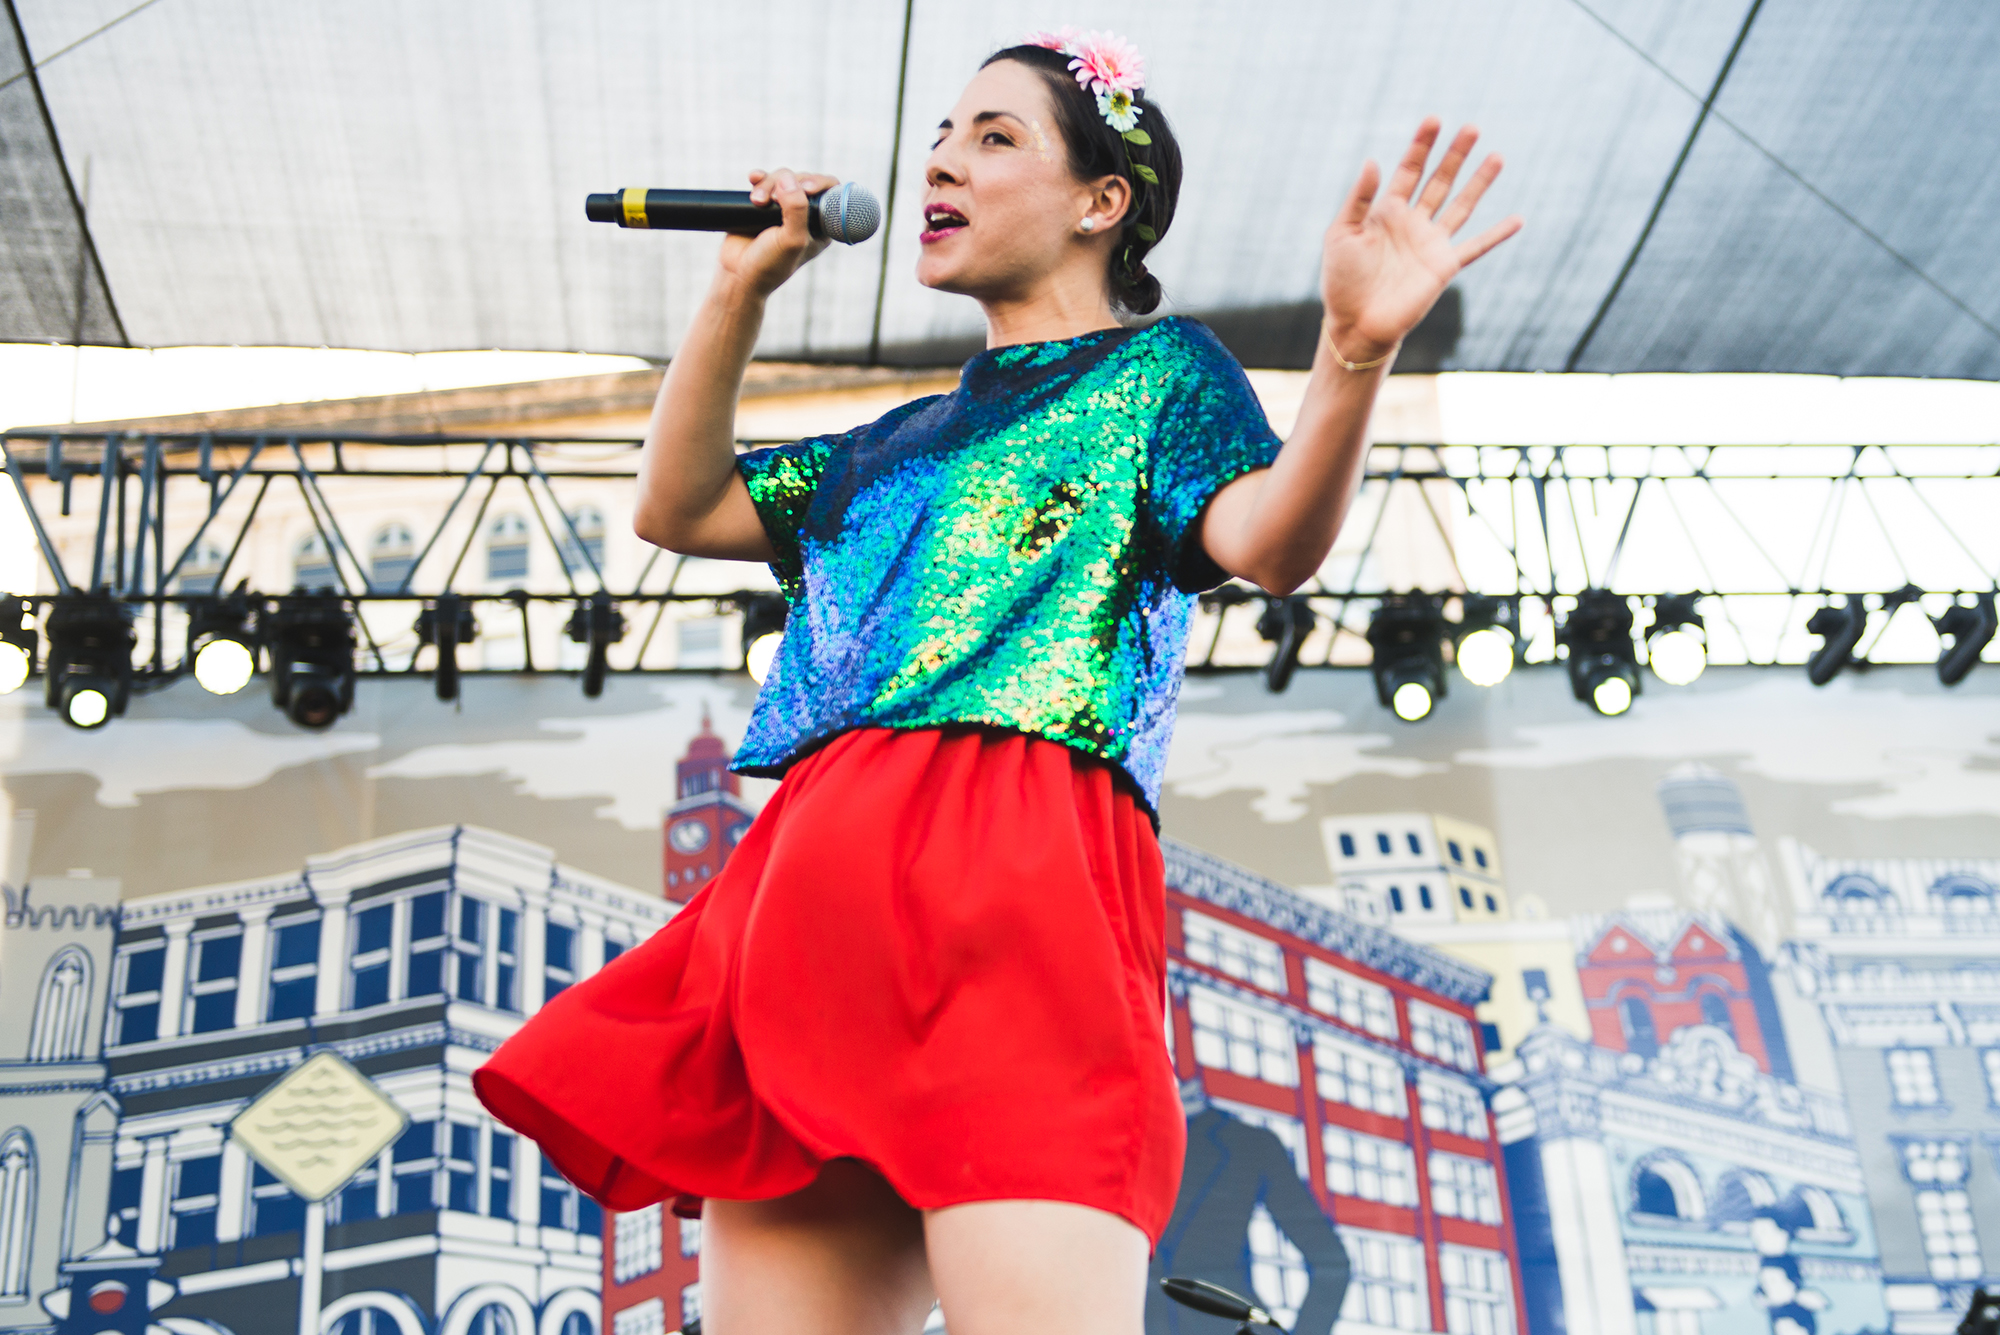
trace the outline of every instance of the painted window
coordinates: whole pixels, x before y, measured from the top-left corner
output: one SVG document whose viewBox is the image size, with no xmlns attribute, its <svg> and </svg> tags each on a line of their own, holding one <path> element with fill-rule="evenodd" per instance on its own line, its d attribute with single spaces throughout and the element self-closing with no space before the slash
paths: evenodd
<svg viewBox="0 0 2000 1335">
<path fill-rule="evenodd" d="M 1188 909 L 1183 914 L 1183 929 L 1186 954 L 1194 961 L 1273 993 L 1287 992 L 1282 948 L 1277 943 Z"/>
<path fill-rule="evenodd" d="M 603 948 L 604 963 L 607 965 L 629 948 L 629 943 L 624 942 L 614 939 L 607 935 L 604 941 Z"/>
<path fill-rule="evenodd" d="M 1892 1048 L 1884 1051 L 1893 1102 L 1897 1107 L 1932 1107 L 1941 1102 L 1933 1055 L 1927 1048 Z"/>
<path fill-rule="evenodd" d="M 1703 1023 L 1721 1029 L 1735 1041 L 1736 1037 L 1732 1015 L 1726 999 L 1716 991 L 1704 991 L 1700 994 L 1699 1005 Z"/>
<path fill-rule="evenodd" d="M 353 1008 L 361 1009 L 386 1003 L 390 998 L 390 982 L 395 906 L 381 903 L 353 914 L 350 953 L 350 1003 Z"/>
<path fill-rule="evenodd" d="M 1288 1330 L 1293 1325 L 1310 1285 L 1311 1276 L 1302 1254 L 1284 1234 L 1261 1202 L 1254 1208 L 1248 1228 L 1248 1246 L 1253 1290 L 1260 1304 Z"/>
<path fill-rule="evenodd" d="M 595 1335 L 595 1324 L 587 1313 L 579 1311 L 571 1311 L 564 1319 L 556 1335 Z"/>
<path fill-rule="evenodd" d="M 125 1044 L 154 1041 L 157 1037 L 165 954 L 163 942 L 157 940 L 120 951 L 117 963 L 116 1014 L 114 1021 L 114 1043 Z"/>
<path fill-rule="evenodd" d="M 1488 1139 L 1486 1108 L 1476 1089 L 1469 1084 L 1430 1072 L 1419 1074 L 1417 1083 L 1422 1122 L 1428 1127 L 1477 1140 Z"/>
<path fill-rule="evenodd" d="M 1405 909 L 1404 897 L 1400 888 L 1392 885 L 1389 889 L 1389 897 L 1392 909 L 1395 913 L 1402 913 Z"/>
<path fill-rule="evenodd" d="M 420 997 L 444 994 L 447 989 L 445 978 L 449 941 L 446 929 L 447 915 L 447 894 L 440 890 L 416 896 L 408 901 L 408 934 L 410 943 L 405 972 L 405 996 Z"/>
<path fill-rule="evenodd" d="M 336 1197 L 331 1214 L 333 1222 L 348 1223 L 381 1217 L 383 1208 L 380 1198 L 381 1184 L 384 1178 L 382 1156 L 378 1157 L 358 1170 Z"/>
<path fill-rule="evenodd" d="M 1457 841 L 1447 841 L 1447 847 L 1451 861 L 1461 864 L 1465 861 L 1461 847 Z"/>
<path fill-rule="evenodd" d="M 1357 852 L 1353 836 L 1348 833 L 1341 833 L 1338 838 L 1343 857 L 1355 857 Z"/>
<path fill-rule="evenodd" d="M 544 1002 L 552 1000 L 576 981 L 576 953 L 577 931 L 572 927 L 551 922 L 546 925 L 544 947 Z"/>
<path fill-rule="evenodd" d="M 1439 1215 L 1499 1226 L 1501 1216 L 1496 1177 L 1492 1166 L 1486 1162 L 1459 1155 L 1434 1151 L 1429 1155 L 1429 1173 L 1433 1207 Z"/>
<path fill-rule="evenodd" d="M 2000 1048 L 1986 1048 L 1981 1053 L 1982 1068 L 1987 1082 L 1990 1102 L 2000 1108 Z"/>
<path fill-rule="evenodd" d="M 219 1198 L 221 1158 L 219 1154 L 185 1158 L 170 1165 L 169 1232 L 168 1248 L 212 1245 L 216 1240 L 216 1223 Z"/>
<path fill-rule="evenodd" d="M 488 526 L 487 565 L 487 579 L 494 581 L 524 581 L 529 575 L 529 526 L 526 518 L 517 512 L 505 512 L 495 517 Z"/>
<path fill-rule="evenodd" d="M 272 1021 L 307 1018 L 314 1014 L 320 937 L 320 918 L 312 917 L 280 919 L 272 928 L 271 958 L 266 1019 Z"/>
<path fill-rule="evenodd" d="M 1499 904 L 1496 896 L 1489 893 L 1484 896 L 1484 900 L 1485 906 L 1488 912 L 1497 914 L 1499 911 Z"/>
<path fill-rule="evenodd" d="M 1701 1219 L 1706 1211 L 1701 1180 L 1689 1165 L 1671 1156 L 1659 1156 L 1640 1165 L 1633 1175 L 1633 1213 L 1691 1222 Z M 1753 1200 L 1752 1194 L 1760 1191 L 1766 1198 L 1772 1195 L 1761 1176 L 1731 1174 L 1717 1188 L 1717 1211 L 1724 1219 L 1748 1220 L 1759 1205 L 1770 1202 Z"/>
<path fill-rule="evenodd" d="M 1650 1060 L 1657 1057 L 1659 1049 L 1657 1032 L 1651 1008 L 1646 999 L 1635 996 L 1627 996 L 1619 1002 L 1618 1011 L 1622 1031 L 1628 1051 Z"/>
<path fill-rule="evenodd" d="M 589 1236 L 602 1236 L 602 1213 L 599 1207 L 564 1178 L 553 1162 L 545 1155 L 541 1155 L 540 1199 L 541 1203 L 540 1222 L 543 1227 L 559 1228 Z"/>
<path fill-rule="evenodd" d="M 603 512 L 595 505 L 583 505 L 570 513 L 569 529 L 561 533 L 562 556 L 565 565 L 572 575 L 587 572 L 593 568 L 602 571 L 604 567 L 606 524 Z"/>
<path fill-rule="evenodd" d="M 1413 999 L 1408 1005 L 1412 1047 L 1419 1053 L 1463 1070 L 1474 1071 L 1478 1070 L 1478 1057 L 1470 1024 L 1465 1018 Z"/>
<path fill-rule="evenodd" d="M 680 1254 L 684 1259 L 699 1256 L 702 1238 L 702 1223 L 701 1219 L 678 1218 Z"/>
<path fill-rule="evenodd" d="M 700 1286 L 698 1282 L 684 1287 L 681 1292 L 682 1329 L 700 1320 L 702 1310 Z"/>
<path fill-rule="evenodd" d="M 414 569 L 417 555 L 414 536 L 408 525 L 398 522 L 388 524 L 376 531 L 370 542 L 370 582 L 378 590 L 394 590 L 402 586 Z"/>
<path fill-rule="evenodd" d="M 438 1207 L 435 1185 L 438 1162 L 440 1122 L 434 1121 L 412 1121 L 397 1139 L 392 1148 L 393 1187 L 393 1214 L 425 1213 Z"/>
<path fill-rule="evenodd" d="M 513 1185 L 518 1141 L 515 1135 L 492 1129 L 490 1134 L 487 1212 L 490 1217 L 510 1220 L 514 1218 Z"/>
<path fill-rule="evenodd" d="M 1488 866 L 1488 859 L 1484 850 L 1475 846 L 1473 851 L 1475 863 L 1479 868 L 1483 869 Z"/>
<path fill-rule="evenodd" d="M 36 1185 L 36 1158 L 33 1140 L 25 1129 L 17 1127 L 0 1136 L 0 1299 L 23 1302 L 29 1297 L 30 1269 L 37 1197 Z"/>
<path fill-rule="evenodd" d="M 624 1284 L 638 1276 L 652 1272 L 661 1268 L 663 1253 L 662 1226 L 663 1206 L 656 1204 L 636 1211 L 614 1214 L 613 1219 L 613 1252 L 612 1275 L 614 1282 Z"/>
<path fill-rule="evenodd" d="M 1360 978 L 1316 959 L 1307 958 L 1304 968 L 1309 1005 L 1322 1013 L 1337 1017 L 1354 1028 L 1391 1040 L 1399 1036 L 1392 993 L 1387 987 Z"/>
<path fill-rule="evenodd" d="M 222 933 L 196 935 L 189 946 L 191 954 L 187 1009 L 187 1032 L 194 1034 L 216 1032 L 234 1027 L 242 942 L 240 930 L 232 928 Z"/>
<path fill-rule="evenodd" d="M 505 1306 L 498 1303 L 488 1303 L 476 1311 L 466 1329 L 466 1335 L 524 1335 L 518 1328 L 512 1315 Z"/>
<path fill-rule="evenodd" d="M 1406 841 L 1409 851 L 1412 855 L 1421 856 L 1423 850 L 1418 834 L 1411 832 L 1406 834 Z"/>
<path fill-rule="evenodd" d="M 665 1320 L 663 1300 L 655 1297 L 612 1314 L 612 1335 L 666 1335 L 667 1328 Z"/>
<path fill-rule="evenodd" d="M 1395 1058 L 1325 1037 L 1315 1040 L 1314 1053 L 1317 1091 L 1321 1098 L 1387 1116 L 1406 1118 L 1409 1112 L 1402 1066 Z"/>
<path fill-rule="evenodd" d="M 142 1200 L 144 1172 L 143 1165 L 135 1163 L 127 1166 L 115 1166 L 112 1173 L 109 1201 L 109 1216 L 107 1232 L 128 1246 L 133 1245 L 137 1236 L 136 1225 Z"/>
<path fill-rule="evenodd" d="M 1446 1328 L 1450 1335 L 1513 1335 L 1516 1329 L 1508 1261 L 1501 1253 L 1445 1244 L 1440 1248 L 1439 1259 L 1446 1312 Z"/>
<path fill-rule="evenodd" d="M 381 1308 L 369 1307 L 351 1311 L 341 1317 L 333 1326 L 330 1335 L 400 1335 L 402 1328 L 393 1313 Z"/>
<path fill-rule="evenodd" d="M 67 1062 L 83 1058 L 92 971 L 90 955 L 74 944 L 57 951 L 45 967 L 39 987 L 26 1054 L 27 1061 Z"/>
<path fill-rule="evenodd" d="M 253 1160 L 251 1166 L 251 1202 L 249 1226 L 250 1236 L 263 1236 L 300 1231 L 304 1224 L 305 1202 L 297 1196 L 278 1178 Z"/>
<path fill-rule="evenodd" d="M 1327 1125 L 1322 1130 L 1326 1187 L 1333 1192 L 1395 1206 L 1414 1207 L 1417 1203 L 1417 1188 L 1413 1152 L 1407 1144 Z"/>
<path fill-rule="evenodd" d="M 1939 1280 L 1977 1279 L 1981 1273 L 1981 1257 L 1966 1186 L 1969 1165 L 1966 1142 L 1961 1139 L 1899 1138 L 1905 1175 L 1912 1184 L 1919 1226 L 1931 1276 Z"/>
<path fill-rule="evenodd" d="M 1426 884 L 1419 884 L 1418 889 L 1419 901 L 1422 908 L 1428 911 L 1434 907 L 1434 900 L 1430 887 Z"/>
<path fill-rule="evenodd" d="M 1379 853 L 1386 856 L 1392 854 L 1393 848 L 1391 837 L 1387 833 L 1377 832 L 1376 841 Z"/>
<path fill-rule="evenodd" d="M 452 1121 L 446 1124 L 445 1196 L 446 1208 L 467 1213 L 476 1213 L 479 1205 L 478 1178 L 479 1127 Z"/>
<path fill-rule="evenodd" d="M 1431 1331 L 1428 1295 L 1428 1276 L 1422 1244 L 1411 1238 L 1342 1226 L 1338 1228 L 1350 1260 L 1350 1283 L 1341 1309 L 1341 1320 L 1383 1329 L 1416 1332 Z"/>
<path fill-rule="evenodd" d="M 1202 1065 L 1293 1088 L 1298 1084 L 1297 1050 L 1288 1020 L 1205 988 L 1190 987 L 1188 1004 L 1196 1059 Z"/>
</svg>

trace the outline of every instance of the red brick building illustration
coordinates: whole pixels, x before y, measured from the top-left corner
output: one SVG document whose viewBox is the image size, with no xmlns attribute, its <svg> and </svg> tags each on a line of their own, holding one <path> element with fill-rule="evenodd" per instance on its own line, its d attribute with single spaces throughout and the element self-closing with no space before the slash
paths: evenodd
<svg viewBox="0 0 2000 1335">
<path fill-rule="evenodd" d="M 755 809 L 741 797 L 741 779 L 727 768 L 732 755 L 714 732 L 708 714 L 704 712 L 702 727 L 677 765 L 677 798 L 664 820 L 663 887 L 667 899 L 684 903 L 719 872 L 755 817 Z"/>
</svg>

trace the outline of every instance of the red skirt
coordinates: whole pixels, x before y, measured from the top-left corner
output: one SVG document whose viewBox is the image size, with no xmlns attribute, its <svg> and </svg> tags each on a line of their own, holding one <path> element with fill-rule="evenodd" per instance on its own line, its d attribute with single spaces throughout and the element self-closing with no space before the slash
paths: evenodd
<svg viewBox="0 0 2000 1335">
<path fill-rule="evenodd" d="M 720 875 L 647 941 L 549 1003 L 473 1075 L 476 1092 L 495 1117 L 536 1141 L 570 1180 L 611 1210 L 631 1210 L 674 1196 L 767 1200 L 808 1186 L 826 1160 L 851 1157 L 869 1163 L 914 1207 L 929 1209 L 982 1200 L 1039 1199 L 1079 1203 L 1123 1216 L 1156 1242 L 1173 1208 L 1186 1131 L 1164 1039 L 1163 866 L 1148 815 L 1107 766 L 1053 742 L 981 729 L 869 730 L 844 734 L 794 767 Z"/>
</svg>

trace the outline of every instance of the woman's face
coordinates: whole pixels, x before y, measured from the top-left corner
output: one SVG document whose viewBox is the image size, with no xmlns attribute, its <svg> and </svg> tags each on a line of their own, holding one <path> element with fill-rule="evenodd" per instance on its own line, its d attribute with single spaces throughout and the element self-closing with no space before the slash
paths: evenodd
<svg viewBox="0 0 2000 1335">
<path fill-rule="evenodd" d="M 925 286 L 976 297 L 1005 299 L 1025 295 L 1066 264 L 1093 262 L 1093 252 L 1079 226 L 1094 197 L 1092 188 L 1071 176 L 1044 76 L 1012 60 L 1001 60 L 978 71 L 945 121 L 926 166 L 923 243 L 916 276 Z M 1098 218 L 1097 234 L 1105 234 L 1109 219 Z"/>
</svg>

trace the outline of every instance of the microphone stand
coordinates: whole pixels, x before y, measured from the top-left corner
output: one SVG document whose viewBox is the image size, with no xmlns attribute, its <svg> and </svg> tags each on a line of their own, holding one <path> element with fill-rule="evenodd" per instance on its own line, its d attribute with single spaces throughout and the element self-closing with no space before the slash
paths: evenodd
<svg viewBox="0 0 2000 1335">
<path fill-rule="evenodd" d="M 1179 1277 L 1168 1277 L 1161 1280 L 1161 1289 L 1174 1301 L 1198 1311 L 1239 1322 L 1236 1335 L 1258 1335 L 1257 1326 L 1288 1335 L 1287 1329 L 1270 1314 L 1249 1300 L 1229 1289 L 1198 1279 Z"/>
</svg>

